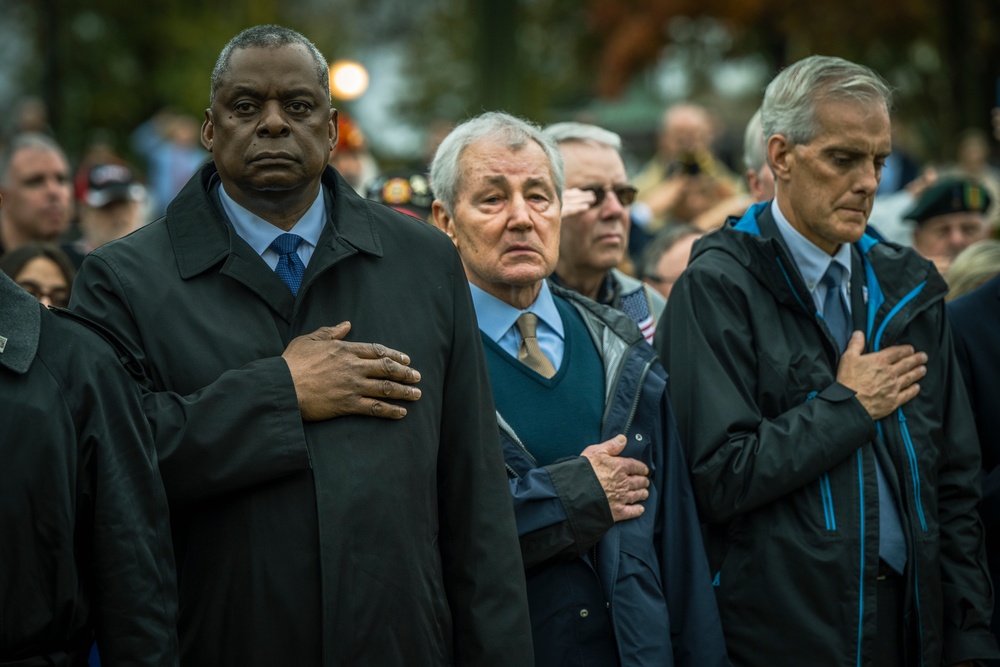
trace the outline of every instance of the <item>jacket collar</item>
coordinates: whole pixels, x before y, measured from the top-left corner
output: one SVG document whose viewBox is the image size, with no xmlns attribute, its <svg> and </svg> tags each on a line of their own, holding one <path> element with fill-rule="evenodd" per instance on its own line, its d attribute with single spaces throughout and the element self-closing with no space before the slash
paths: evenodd
<svg viewBox="0 0 1000 667">
<path fill-rule="evenodd" d="M 930 262 L 911 250 L 886 241 L 870 228 L 853 247 L 856 264 L 858 280 L 852 279 L 852 284 L 864 284 L 865 328 L 870 337 L 887 318 L 897 313 L 896 307 L 902 299 L 908 304 L 903 317 L 894 318 L 892 330 L 900 329 L 910 317 L 944 296 L 947 291 L 946 283 Z M 695 244 L 695 256 L 712 247 L 718 247 L 736 258 L 781 301 L 789 305 L 797 301 L 809 312 L 813 311 L 809 294 L 791 259 L 791 255 L 780 234 L 770 211 L 770 201 L 753 205 L 740 219 L 730 219 L 721 234 L 706 237 L 716 237 L 715 242 Z M 853 312 L 857 305 L 852 292 Z"/>
<path fill-rule="evenodd" d="M 237 243 L 238 238 L 225 217 L 218 202 L 214 201 L 210 192 L 213 179 L 217 178 L 217 171 L 213 162 L 204 165 L 168 206 L 165 223 L 174 249 L 181 277 L 187 279 L 204 272 L 233 254 L 243 254 L 245 243 Z M 320 239 L 317 255 L 322 247 L 333 250 L 332 257 L 318 259 L 322 269 L 346 255 L 362 252 L 378 257 L 382 256 L 383 252 L 370 207 L 332 168 L 328 167 L 321 178 L 326 194 L 328 225 Z"/>
<path fill-rule="evenodd" d="M 23 374 L 27 372 L 36 354 L 40 338 L 41 304 L 6 275 L 0 272 L 0 365 L 5 367 L 18 374 Z"/>
<path fill-rule="evenodd" d="M 607 345 L 608 338 L 612 337 L 619 340 L 626 345 L 630 345 L 645 339 L 633 320 L 628 315 L 621 311 L 591 300 L 573 291 L 555 284 L 550 281 L 549 285 L 553 294 L 570 302 L 583 317 L 594 338 L 595 343 L 602 352 Z M 597 322 L 606 331 L 605 335 L 597 333 Z"/>
</svg>

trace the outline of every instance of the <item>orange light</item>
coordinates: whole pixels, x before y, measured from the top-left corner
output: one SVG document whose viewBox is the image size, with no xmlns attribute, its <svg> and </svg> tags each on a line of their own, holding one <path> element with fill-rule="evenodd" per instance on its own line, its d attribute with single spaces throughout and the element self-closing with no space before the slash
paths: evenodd
<svg viewBox="0 0 1000 667">
<path fill-rule="evenodd" d="M 346 60 L 333 62 L 329 67 L 331 94 L 338 99 L 347 100 L 352 100 L 361 96 L 367 89 L 369 81 L 369 76 L 366 69 L 357 62 Z"/>
</svg>

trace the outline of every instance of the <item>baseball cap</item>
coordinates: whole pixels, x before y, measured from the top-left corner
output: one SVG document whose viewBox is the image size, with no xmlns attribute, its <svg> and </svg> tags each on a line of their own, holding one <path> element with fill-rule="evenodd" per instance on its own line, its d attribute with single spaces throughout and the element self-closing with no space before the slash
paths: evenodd
<svg viewBox="0 0 1000 667">
<path fill-rule="evenodd" d="M 126 165 L 115 163 L 107 163 L 93 166 L 89 171 L 87 189 L 83 200 L 89 205 L 98 209 L 113 202 L 126 200 L 135 201 L 143 199 L 145 195 L 145 187 L 137 181 L 131 168 Z"/>
</svg>

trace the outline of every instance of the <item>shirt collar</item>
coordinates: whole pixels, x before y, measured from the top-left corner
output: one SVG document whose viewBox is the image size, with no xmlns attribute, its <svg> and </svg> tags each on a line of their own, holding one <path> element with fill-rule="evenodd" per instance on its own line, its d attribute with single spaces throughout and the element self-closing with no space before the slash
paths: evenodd
<svg viewBox="0 0 1000 667">
<path fill-rule="evenodd" d="M 782 213 L 775 198 L 771 205 L 771 211 L 780 233 L 787 246 L 800 273 L 810 291 L 815 291 L 828 268 L 831 261 L 837 262 L 843 269 L 842 275 L 845 283 L 850 279 L 852 266 L 850 244 L 842 243 L 833 258 L 795 229 Z"/>
<path fill-rule="evenodd" d="M 224 187 L 219 185 L 220 200 L 225 213 L 231 222 L 237 234 L 242 238 L 259 254 L 263 254 L 268 248 L 273 240 L 285 232 L 236 203 L 226 192 Z M 289 231 L 299 236 L 313 247 L 317 246 L 326 221 L 326 214 L 322 186 L 315 201 Z"/>
<path fill-rule="evenodd" d="M 525 312 L 532 312 L 561 338 L 564 338 L 563 324 L 547 282 L 543 279 L 539 293 L 534 303 L 525 310 L 518 309 L 497 298 L 471 283 L 469 285 L 480 330 L 496 343 L 514 325 L 519 315 Z"/>
</svg>

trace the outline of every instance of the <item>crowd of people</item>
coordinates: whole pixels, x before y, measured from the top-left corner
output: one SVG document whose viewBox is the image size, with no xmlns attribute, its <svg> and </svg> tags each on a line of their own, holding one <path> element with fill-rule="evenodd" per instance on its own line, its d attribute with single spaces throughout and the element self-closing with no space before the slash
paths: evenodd
<svg viewBox="0 0 1000 667">
<path fill-rule="evenodd" d="M 1000 664 L 992 579 L 1000 575 L 1000 447 L 996 411 L 1000 382 L 1000 188 L 984 133 L 966 132 L 956 165 L 915 165 L 893 149 L 892 90 L 876 71 L 839 58 L 811 55 L 778 71 L 745 129 L 741 165 L 730 165 L 716 151 L 714 113 L 691 101 L 666 108 L 652 160 L 629 175 L 619 134 L 574 120 L 543 126 L 503 112 L 488 111 L 440 131 L 424 167 L 381 171 L 358 124 L 332 108 L 326 59 L 307 37 L 278 25 L 244 29 L 222 48 L 211 74 L 211 95 L 202 125 L 171 109 L 158 113 L 130 136 L 142 168 L 95 144 L 75 170 L 45 123 L 10 136 L 0 153 L 0 453 L 0 665 L 555 665 L 604 667 L 829 665 L 888 666 Z"/>
</svg>

